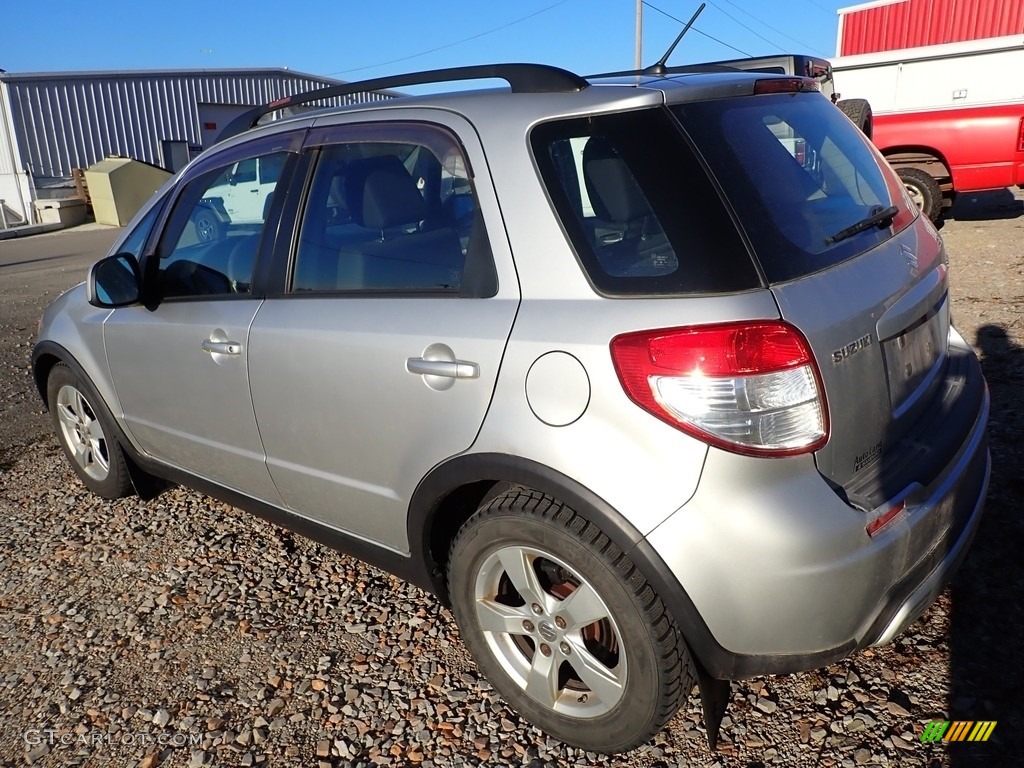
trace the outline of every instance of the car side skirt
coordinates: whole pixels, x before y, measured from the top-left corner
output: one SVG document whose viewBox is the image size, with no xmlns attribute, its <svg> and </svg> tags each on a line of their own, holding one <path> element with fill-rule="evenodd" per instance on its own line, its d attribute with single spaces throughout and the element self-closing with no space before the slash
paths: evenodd
<svg viewBox="0 0 1024 768">
<path fill-rule="evenodd" d="M 402 554 L 268 503 L 264 502 L 183 470 L 160 463 L 127 448 L 131 458 L 144 472 L 193 489 L 257 516 L 272 523 L 388 572 L 429 592 L 434 592 L 432 581 L 422 563 L 415 557 Z"/>
</svg>

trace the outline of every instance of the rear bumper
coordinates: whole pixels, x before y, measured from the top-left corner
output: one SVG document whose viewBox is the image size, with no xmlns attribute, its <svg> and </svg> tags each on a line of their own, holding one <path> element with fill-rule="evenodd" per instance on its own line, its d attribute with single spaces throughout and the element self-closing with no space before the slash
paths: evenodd
<svg viewBox="0 0 1024 768">
<path fill-rule="evenodd" d="M 892 532 L 893 543 L 900 545 L 903 538 L 909 536 L 911 541 L 932 541 L 910 570 L 884 594 L 873 622 L 858 638 L 858 647 L 887 644 L 919 618 L 942 591 L 965 558 L 981 519 L 991 472 L 991 463 L 986 433 L 990 404 L 987 388 L 983 386 L 979 411 L 961 448 L 928 488 L 917 487 L 906 497 L 908 520 L 903 537 L 900 530 Z M 972 353 L 968 376 L 977 379 L 981 378 L 980 366 Z M 888 533 L 884 528 L 881 537 Z M 947 426 L 956 420 L 951 418 Z"/>
<path fill-rule="evenodd" d="M 984 479 L 981 493 L 965 526 L 947 552 L 936 552 L 942 557 L 930 558 L 923 563 L 887 596 L 887 607 L 881 611 L 860 645 L 885 645 L 892 641 L 921 616 L 944 589 L 964 560 L 981 519 L 990 473 L 990 460 L 986 446 L 983 465 Z M 932 568 L 933 559 L 937 561 Z"/>
<path fill-rule="evenodd" d="M 828 665 L 859 648 L 889 642 L 921 615 L 942 590 L 964 558 L 981 518 L 990 471 L 986 432 L 989 403 L 987 392 L 973 404 L 974 417 L 956 452 L 927 486 L 916 484 L 905 492 L 906 508 L 872 538 L 864 530 L 869 516 L 847 505 L 822 481 L 807 456 L 786 460 L 757 460 L 711 451 L 696 496 L 646 539 L 678 583 L 682 598 L 668 599 L 695 654 L 713 676 L 734 679 L 762 674 L 792 672 Z M 970 376 L 981 376 L 980 367 L 972 354 Z"/>
</svg>

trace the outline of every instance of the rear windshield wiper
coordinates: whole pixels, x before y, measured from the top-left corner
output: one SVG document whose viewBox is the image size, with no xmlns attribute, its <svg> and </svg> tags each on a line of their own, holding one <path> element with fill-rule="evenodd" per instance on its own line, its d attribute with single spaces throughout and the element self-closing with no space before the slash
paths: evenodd
<svg viewBox="0 0 1024 768">
<path fill-rule="evenodd" d="M 826 239 L 825 244 L 830 245 L 849 238 L 874 226 L 881 228 L 889 225 L 899 212 L 898 207 L 892 206 L 882 209 L 879 205 L 867 217 L 848 227 L 839 231 Z"/>
</svg>

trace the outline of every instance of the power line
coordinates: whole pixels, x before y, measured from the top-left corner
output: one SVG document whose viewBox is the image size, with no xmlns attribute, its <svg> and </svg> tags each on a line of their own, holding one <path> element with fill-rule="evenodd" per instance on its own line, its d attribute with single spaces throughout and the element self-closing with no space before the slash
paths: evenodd
<svg viewBox="0 0 1024 768">
<path fill-rule="evenodd" d="M 699 34 L 747 57 L 751 57 L 753 55 L 700 30 L 695 24 L 690 28 Z M 680 24 L 685 24 L 685 22 L 655 6 L 646 0 L 642 0 L 643 5 L 648 7 L 655 11 Z"/>
<path fill-rule="evenodd" d="M 825 56 L 823 52 L 804 42 L 796 39 L 790 36 L 760 19 L 744 9 L 731 0 L 722 0 L 732 6 L 758 23 L 787 39 L 794 42 L 810 51 Z M 724 13 L 724 10 L 714 3 L 708 0 L 710 4 L 717 8 Z"/>
<path fill-rule="evenodd" d="M 560 1 L 532 13 L 499 26 L 465 38 L 440 46 L 406 56 L 375 64 L 329 73 L 328 76 L 352 73 L 375 68 L 405 61 L 447 49 L 500 31 L 545 13 L 570 1 L 571 0 L 558 0 Z"/>
<path fill-rule="evenodd" d="M 812 5 L 834 18 L 836 14 L 835 10 L 827 8 L 823 6 L 814 0 L 807 0 L 808 3 Z"/>
<path fill-rule="evenodd" d="M 705 0 L 717 10 L 737 24 L 767 43 L 777 48 L 782 52 L 786 51 L 776 43 L 764 36 L 735 17 L 730 14 L 722 8 L 709 0 Z"/>
</svg>

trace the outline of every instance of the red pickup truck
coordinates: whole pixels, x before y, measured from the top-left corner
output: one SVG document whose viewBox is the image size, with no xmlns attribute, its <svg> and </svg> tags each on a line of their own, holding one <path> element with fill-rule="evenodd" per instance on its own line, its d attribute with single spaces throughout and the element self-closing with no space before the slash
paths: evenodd
<svg viewBox="0 0 1024 768">
<path fill-rule="evenodd" d="M 897 171 L 920 208 L 935 220 L 953 202 L 957 193 L 1024 185 L 1024 81 L 1018 74 L 1024 70 L 1024 35 L 1014 35 L 835 58 L 831 61 L 835 88 L 842 96 L 868 100 L 873 111 L 873 141 Z"/>
<path fill-rule="evenodd" d="M 962 108 L 874 115 L 873 141 L 901 177 L 914 200 L 923 211 L 935 220 L 952 203 L 957 193 L 1024 185 L 1024 101 L 1017 103 Z"/>
</svg>

